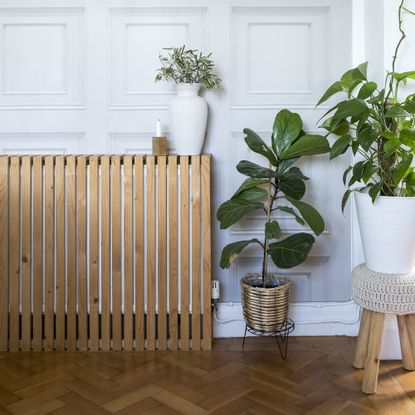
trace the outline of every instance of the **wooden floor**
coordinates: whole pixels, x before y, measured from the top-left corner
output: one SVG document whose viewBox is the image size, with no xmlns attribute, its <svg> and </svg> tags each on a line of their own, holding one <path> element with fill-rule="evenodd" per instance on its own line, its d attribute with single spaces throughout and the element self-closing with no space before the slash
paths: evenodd
<svg viewBox="0 0 415 415">
<path fill-rule="evenodd" d="M 399 362 L 381 362 L 378 394 L 369 396 L 360 393 L 362 374 L 351 367 L 355 339 L 342 337 L 321 338 L 291 338 L 287 360 L 281 361 L 273 339 L 249 338 L 244 353 L 239 339 L 217 340 L 213 352 L 144 352 L 76 353 L 42 352 L 0 353 L 0 414 L 52 414 L 57 415 L 92 414 L 142 415 L 147 414 L 218 414 L 229 415 L 236 414 L 335 415 L 415 414 L 415 373 L 403 371 Z"/>
</svg>

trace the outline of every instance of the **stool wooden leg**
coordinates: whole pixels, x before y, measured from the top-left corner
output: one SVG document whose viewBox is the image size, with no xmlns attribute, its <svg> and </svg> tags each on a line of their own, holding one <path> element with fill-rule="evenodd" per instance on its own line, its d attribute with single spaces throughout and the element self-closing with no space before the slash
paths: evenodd
<svg viewBox="0 0 415 415">
<path fill-rule="evenodd" d="M 409 337 L 408 328 L 410 327 L 409 316 L 405 315 L 398 315 L 397 318 L 399 331 L 399 335 L 402 355 L 402 361 L 404 369 L 409 370 L 415 370 L 414 357 L 414 353 L 415 349 L 411 347 L 411 343 Z"/>
<path fill-rule="evenodd" d="M 365 367 L 362 390 L 365 394 L 372 394 L 376 392 L 377 388 L 380 354 L 385 316 L 383 313 L 373 312 L 371 314 L 369 333 L 367 357 L 365 363 Z"/>
<path fill-rule="evenodd" d="M 410 350 L 411 350 L 412 362 L 415 362 L 415 315 L 413 314 L 409 314 L 411 315 L 407 315 L 403 316 L 406 323 L 406 327 L 408 335 Z M 414 366 L 412 366 L 413 368 L 409 370 L 414 370 Z"/>
<path fill-rule="evenodd" d="M 370 321 L 371 317 L 371 311 L 369 310 L 363 309 L 362 317 L 361 319 L 358 337 L 357 339 L 354 359 L 353 366 L 355 368 L 360 369 L 364 368 L 367 353 Z"/>
</svg>

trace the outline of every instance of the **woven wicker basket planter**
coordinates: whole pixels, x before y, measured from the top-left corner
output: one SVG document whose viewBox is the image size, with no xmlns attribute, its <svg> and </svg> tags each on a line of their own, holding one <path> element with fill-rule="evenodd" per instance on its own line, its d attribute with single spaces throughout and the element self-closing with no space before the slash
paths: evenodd
<svg viewBox="0 0 415 415">
<path fill-rule="evenodd" d="M 260 287 L 261 274 L 249 274 L 240 280 L 241 287 L 241 296 L 244 319 L 248 327 L 254 330 L 265 332 L 274 332 L 280 330 L 288 315 L 289 301 L 291 282 L 285 277 L 275 274 L 269 274 L 267 277 L 280 284 L 276 286 L 267 288 Z"/>
</svg>

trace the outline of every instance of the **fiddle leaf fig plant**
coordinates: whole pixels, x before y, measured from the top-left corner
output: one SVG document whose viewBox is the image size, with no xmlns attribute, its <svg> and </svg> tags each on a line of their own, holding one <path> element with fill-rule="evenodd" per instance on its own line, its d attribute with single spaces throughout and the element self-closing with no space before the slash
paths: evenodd
<svg viewBox="0 0 415 415">
<path fill-rule="evenodd" d="M 367 74 L 367 62 L 349 70 L 325 92 L 317 105 L 321 105 L 334 95 L 340 93 L 345 95 L 344 99 L 328 110 L 321 127 L 328 131 L 326 137 L 333 134 L 336 138 L 330 152 L 330 159 L 334 159 L 351 149 L 357 160 L 344 171 L 343 182 L 348 187 L 341 202 L 343 211 L 352 191 L 366 190 L 374 202 L 378 195 L 387 196 L 415 196 L 415 170 L 412 166 L 415 150 L 415 89 L 403 99 L 399 94 L 401 86 L 415 79 L 415 71 L 396 72 L 396 63 L 399 50 L 406 35 L 403 28 L 403 11 L 415 15 L 405 7 L 405 0 L 401 0 L 398 11 L 399 28 L 401 35 L 392 60 L 392 70 L 387 73 L 383 87 L 369 80 Z M 356 187 L 359 183 L 364 186 Z"/>
<path fill-rule="evenodd" d="M 254 152 L 264 157 L 267 162 L 264 166 L 245 160 L 240 161 L 236 167 L 239 172 L 247 177 L 230 199 L 221 204 L 217 212 L 217 216 L 221 229 L 226 229 L 233 225 L 250 213 L 256 211 L 261 211 L 265 213 L 264 226 L 264 237 L 262 242 L 256 238 L 231 243 L 224 247 L 221 255 L 220 264 L 221 268 L 229 268 L 232 263 L 240 252 L 250 245 L 255 244 L 260 246 L 263 252 L 262 277 L 262 285 L 266 287 L 267 280 L 268 258 L 270 257 L 278 268 L 291 268 L 303 262 L 307 257 L 315 241 L 314 237 L 310 233 L 301 232 L 285 237 L 278 221 L 271 214 L 278 211 L 292 215 L 300 225 L 307 225 L 317 236 L 321 234 L 325 227 L 324 220 L 314 207 L 301 200 L 306 192 L 306 181 L 309 180 L 294 163 L 304 156 L 310 156 L 330 152 L 328 140 L 323 135 L 308 135 L 303 130 L 303 124 L 299 115 L 288 110 L 282 110 L 277 114 L 274 122 L 271 140 L 271 147 L 267 145 L 257 133 L 250 129 L 244 129 L 245 141 L 248 147 Z"/>
</svg>

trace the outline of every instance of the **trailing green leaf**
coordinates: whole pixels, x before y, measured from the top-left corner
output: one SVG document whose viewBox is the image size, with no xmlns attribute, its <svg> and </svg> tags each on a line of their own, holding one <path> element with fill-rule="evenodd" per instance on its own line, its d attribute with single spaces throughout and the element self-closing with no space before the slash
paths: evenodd
<svg viewBox="0 0 415 415">
<path fill-rule="evenodd" d="M 350 134 L 346 134 L 342 136 L 333 144 L 333 145 L 330 152 L 330 159 L 333 159 L 337 157 L 347 151 L 351 142 L 353 139 L 351 135 Z"/>
<path fill-rule="evenodd" d="M 370 187 L 369 192 L 369 196 L 371 197 L 372 201 L 373 204 L 378 196 L 383 185 L 383 181 L 379 182 Z"/>
<path fill-rule="evenodd" d="M 329 99 L 329 98 L 338 93 L 343 91 L 343 89 L 342 84 L 338 81 L 337 81 L 331 85 L 323 95 L 321 99 L 318 101 L 317 106 L 321 105 L 323 103 Z"/>
<path fill-rule="evenodd" d="M 352 191 L 349 189 L 347 189 L 342 198 L 341 207 L 342 212 L 344 213 L 344 210 L 348 200 Z"/>
<path fill-rule="evenodd" d="M 377 88 L 377 84 L 374 82 L 368 82 L 364 84 L 363 84 L 358 93 L 357 98 L 363 99 L 364 100 L 371 96 L 376 90 Z"/>
<path fill-rule="evenodd" d="M 409 154 L 400 161 L 397 166 L 393 174 L 393 179 L 396 186 L 404 179 L 409 172 L 409 169 L 412 163 L 413 158 L 413 154 Z"/>
</svg>

